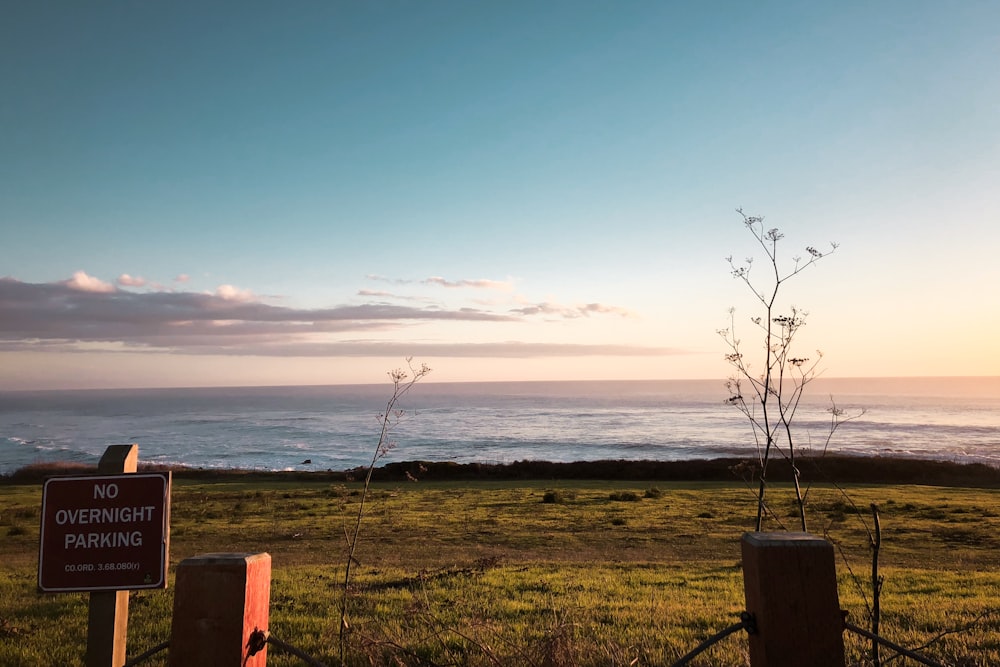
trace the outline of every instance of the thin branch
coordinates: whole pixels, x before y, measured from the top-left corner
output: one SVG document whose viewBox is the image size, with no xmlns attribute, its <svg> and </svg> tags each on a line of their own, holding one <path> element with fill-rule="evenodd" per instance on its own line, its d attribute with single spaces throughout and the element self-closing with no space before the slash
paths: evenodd
<svg viewBox="0 0 1000 667">
<path fill-rule="evenodd" d="M 358 562 L 355 556 L 366 503 L 374 470 L 378 461 L 389 453 L 393 445 L 389 437 L 392 429 L 404 413 L 396 407 L 417 382 L 427 375 L 431 370 L 425 363 L 415 369 L 411 358 L 407 358 L 408 370 L 396 369 L 388 373 L 393 384 L 393 391 L 386 404 L 385 410 L 378 417 L 380 425 L 379 438 L 367 470 L 358 506 L 357 516 L 353 526 L 353 534 L 349 534 L 345 526 L 345 535 L 348 541 L 343 584 L 343 595 L 341 601 L 339 635 L 340 661 L 344 664 L 346 649 L 346 632 L 348 628 L 347 609 L 352 566 Z"/>
<path fill-rule="evenodd" d="M 729 403 L 736 406 L 750 422 L 761 475 L 758 480 L 756 530 L 760 530 L 766 513 L 766 496 L 768 492 L 768 467 L 775 452 L 790 465 L 801 530 L 807 530 L 805 507 L 808 488 L 804 493 L 796 460 L 796 450 L 793 423 L 806 387 L 818 374 L 818 365 L 821 353 L 814 362 L 791 355 L 797 332 L 805 323 L 807 313 L 793 306 L 787 315 L 776 312 L 779 295 L 784 283 L 836 250 L 836 243 L 825 254 L 810 246 L 806 247 L 807 258 L 793 257 L 791 268 L 784 268 L 779 260 L 779 242 L 785 237 L 778 229 L 765 227 L 763 217 L 746 215 L 741 208 L 737 210 L 745 226 L 767 258 L 770 278 L 762 288 L 753 278 L 753 257 L 749 257 L 741 264 L 734 261 L 732 255 L 726 258 L 733 277 L 744 283 L 763 308 L 762 315 L 750 319 L 763 338 L 763 362 L 761 375 L 754 375 L 745 357 L 736 330 L 734 310 L 730 309 L 730 328 L 718 332 L 730 349 L 726 359 L 734 369 L 734 374 L 727 383 L 730 394 Z M 751 392 L 743 393 L 744 381 Z"/>
</svg>

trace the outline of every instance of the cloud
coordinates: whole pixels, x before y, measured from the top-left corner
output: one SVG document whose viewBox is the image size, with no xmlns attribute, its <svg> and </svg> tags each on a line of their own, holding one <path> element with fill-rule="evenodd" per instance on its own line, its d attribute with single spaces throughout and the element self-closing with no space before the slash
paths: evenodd
<svg viewBox="0 0 1000 667">
<path fill-rule="evenodd" d="M 68 349 L 78 344 L 93 342 L 118 343 L 135 348 L 156 349 L 213 348 L 226 351 L 265 344 L 289 344 L 301 342 L 319 334 L 384 330 L 424 321 L 502 322 L 517 320 L 515 316 L 472 308 L 446 309 L 438 307 L 383 304 L 346 305 L 322 309 L 298 309 L 271 305 L 258 300 L 248 291 L 225 285 L 212 294 L 185 292 L 125 292 L 79 272 L 73 279 L 56 283 L 24 283 L 11 278 L 0 279 L 0 339 L 6 348 L 33 348 L 42 343 L 59 343 Z"/>
<path fill-rule="evenodd" d="M 599 314 L 626 315 L 623 309 L 596 303 L 567 307 L 549 303 L 529 304 L 514 310 L 501 310 L 501 306 L 450 307 L 372 290 L 358 292 L 371 302 L 314 309 L 291 308 L 267 302 L 250 291 L 223 284 L 213 294 L 167 290 L 125 291 L 79 271 L 71 279 L 50 283 L 25 283 L 9 277 L 0 278 L 0 350 L 81 351 L 85 350 L 148 351 L 198 354 L 285 356 L 397 356 L 516 357 L 613 355 L 617 356 L 673 354 L 679 352 L 662 348 L 605 345 L 541 344 L 526 342 L 478 343 L 424 343 L 357 340 L 359 336 L 396 331 L 425 322 L 518 323 L 539 316 L 577 318 Z M 123 274 L 118 282 L 134 287 L 140 280 Z M 388 303 L 386 298 L 402 299 L 406 302 Z"/>
<path fill-rule="evenodd" d="M 693 352 L 678 348 L 630 345 L 553 343 L 536 343 L 516 341 L 478 343 L 433 343 L 382 341 L 341 341 L 337 342 L 269 343 L 245 346 L 238 353 L 259 356 L 297 357 L 308 356 L 372 357 L 418 357 L 423 359 L 438 358 L 497 358 L 520 359 L 560 357 L 564 358 L 602 356 L 631 357 L 686 355 Z M 205 353 L 226 354 L 215 349 L 204 349 Z M 184 352 L 200 352 L 195 349 Z"/>
<path fill-rule="evenodd" d="M 385 282 L 393 284 L 408 284 L 414 282 L 410 280 L 398 279 L 394 279 L 390 278 L 377 274 L 368 274 L 364 277 L 368 280 L 380 282 Z"/>
<path fill-rule="evenodd" d="M 174 278 L 174 282 L 181 283 L 185 283 L 190 281 L 190 275 L 181 273 Z"/>
<path fill-rule="evenodd" d="M 499 281 L 487 279 L 483 279 L 450 281 L 442 277 L 435 276 L 424 279 L 421 283 L 442 286 L 448 288 L 465 288 L 488 289 L 496 289 L 508 291 L 513 289 L 513 284 L 508 281 Z"/>
<path fill-rule="evenodd" d="M 635 317 L 635 314 L 627 309 L 621 307 L 597 303 L 590 303 L 582 306 L 578 306 L 577 309 L 582 315 L 599 314 L 608 314 L 617 315 L 623 317 Z"/>
<path fill-rule="evenodd" d="M 97 293 L 106 293 L 115 292 L 116 288 L 112 285 L 97 278 L 90 276 L 85 272 L 81 270 L 75 272 L 71 278 L 60 283 L 75 291 Z"/>
<path fill-rule="evenodd" d="M 433 299 L 421 296 L 403 295 L 383 290 L 378 290 L 360 289 L 356 294 L 361 297 L 397 300 L 429 304 L 438 302 Z"/>
<path fill-rule="evenodd" d="M 624 308 L 598 303 L 591 303 L 573 306 L 567 306 L 546 302 L 532 304 L 527 304 L 511 310 L 510 312 L 526 316 L 533 316 L 538 315 L 572 319 L 598 314 L 607 314 L 625 317 L 635 317 L 634 313 Z"/>
<path fill-rule="evenodd" d="M 375 274 L 369 274 L 365 277 L 370 280 L 400 285 L 417 283 L 422 284 L 439 286 L 452 289 L 463 288 L 484 289 L 510 291 L 514 289 L 512 281 L 503 281 L 488 279 L 471 279 L 449 280 L 439 276 L 432 276 L 418 281 L 403 279 L 395 279 Z"/>
<path fill-rule="evenodd" d="M 144 287 L 148 282 L 142 277 L 134 277 L 126 273 L 122 273 L 116 281 L 119 286 L 128 287 Z"/>
<path fill-rule="evenodd" d="M 215 295 L 227 301 L 250 302 L 254 300 L 255 296 L 250 290 L 240 289 L 228 284 L 224 284 L 216 288 Z"/>
</svg>

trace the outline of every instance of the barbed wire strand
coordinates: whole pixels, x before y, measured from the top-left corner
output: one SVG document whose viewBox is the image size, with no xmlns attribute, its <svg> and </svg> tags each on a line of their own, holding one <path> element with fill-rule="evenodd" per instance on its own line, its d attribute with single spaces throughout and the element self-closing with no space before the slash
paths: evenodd
<svg viewBox="0 0 1000 667">
<path fill-rule="evenodd" d="M 922 664 L 932 667 L 945 667 L 942 663 L 938 663 L 915 652 L 901 646 L 850 623 L 845 620 L 844 625 L 845 629 L 867 638 L 875 641 L 884 646 L 893 650 L 902 655 Z"/>
<path fill-rule="evenodd" d="M 244 665 L 253 656 L 264 648 L 265 644 L 273 644 L 278 648 L 299 658 L 313 667 L 329 667 L 293 646 L 276 638 L 267 631 L 255 628 L 248 641 L 246 646 L 247 652 L 244 661 Z"/>
<path fill-rule="evenodd" d="M 289 644 L 273 636 L 267 631 L 255 629 L 247 643 L 247 652 L 244 662 L 264 648 L 265 644 L 270 644 L 301 659 L 313 667 L 329 667 Z M 754 616 L 747 612 L 742 612 L 740 622 L 725 629 L 708 638 L 676 662 L 670 667 L 684 667 L 695 657 L 723 639 L 745 628 L 750 635 L 757 631 Z M 875 641 L 895 651 L 899 654 L 929 667 L 946 667 L 941 663 L 934 661 L 884 638 L 845 621 L 844 628 L 856 634 Z M 125 662 L 123 667 L 133 667 L 154 655 L 168 648 L 171 643 L 167 640 L 153 647 L 141 654 Z"/>
<path fill-rule="evenodd" d="M 691 651 L 674 663 L 671 667 L 682 667 L 686 665 L 698 655 L 723 639 L 737 632 L 742 629 L 746 629 L 749 634 L 756 634 L 756 623 L 755 618 L 751 613 L 743 611 L 740 616 L 741 621 L 717 633 L 704 641 Z"/>
<path fill-rule="evenodd" d="M 171 642 L 167 640 L 160 644 L 129 660 L 124 663 L 123 667 L 133 667 L 138 664 L 159 652 L 168 648 Z"/>
</svg>

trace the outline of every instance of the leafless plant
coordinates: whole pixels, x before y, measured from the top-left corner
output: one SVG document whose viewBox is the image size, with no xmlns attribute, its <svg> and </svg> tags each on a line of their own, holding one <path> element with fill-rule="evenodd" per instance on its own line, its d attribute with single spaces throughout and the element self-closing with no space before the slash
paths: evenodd
<svg viewBox="0 0 1000 667">
<path fill-rule="evenodd" d="M 837 244 L 833 243 L 825 254 L 811 245 L 806 248 L 807 257 L 793 257 L 790 268 L 779 260 L 778 243 L 784 236 L 777 228 L 765 228 L 763 217 L 747 215 L 738 209 L 745 225 L 767 257 L 766 275 L 759 280 L 751 273 L 754 257 L 749 257 L 742 263 L 735 262 L 731 256 L 727 258 L 733 276 L 747 286 L 763 309 L 763 314 L 749 319 L 758 334 L 763 336 L 763 365 L 757 369 L 746 355 L 736 328 L 735 309 L 730 309 L 730 327 L 718 332 L 729 348 L 726 358 L 734 370 L 726 384 L 730 394 L 727 402 L 736 407 L 746 416 L 751 426 L 757 454 L 757 512 L 755 528 L 759 532 L 767 510 L 767 482 L 768 466 L 776 453 L 786 460 L 791 468 L 801 531 L 807 531 L 804 496 L 796 463 L 796 447 L 792 425 L 806 386 L 817 376 L 822 353 L 817 350 L 815 360 L 793 354 L 793 344 L 800 328 L 806 324 L 807 312 L 793 306 L 784 311 L 779 310 L 778 297 L 786 282 L 837 249 Z"/>
<path fill-rule="evenodd" d="M 407 369 L 398 368 L 388 372 L 393 385 L 393 390 L 384 410 L 377 415 L 379 426 L 379 437 L 370 463 L 367 467 L 355 521 L 349 528 L 345 526 L 345 535 L 347 546 L 340 613 L 339 636 L 340 662 L 345 665 L 346 635 L 349 625 L 347 617 L 350 583 L 353 565 L 357 563 L 356 551 L 373 473 L 379 460 L 385 457 L 397 445 L 391 438 L 391 432 L 403 417 L 406 412 L 399 407 L 400 402 L 421 379 L 432 371 L 425 363 L 416 368 L 411 358 L 406 358 Z"/>
</svg>

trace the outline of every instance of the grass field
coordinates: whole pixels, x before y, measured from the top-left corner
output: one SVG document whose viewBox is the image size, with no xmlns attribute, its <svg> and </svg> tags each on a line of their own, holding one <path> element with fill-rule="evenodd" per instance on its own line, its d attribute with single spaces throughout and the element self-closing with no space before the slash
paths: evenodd
<svg viewBox="0 0 1000 667">
<path fill-rule="evenodd" d="M 753 524 L 753 496 L 737 482 L 517 481 L 383 482 L 373 487 L 359 542 L 349 609 L 350 664 L 513 665 L 669 665 L 704 638 L 736 621 L 743 604 L 739 538 Z M 915 485 L 850 485 L 846 496 L 833 487 L 814 487 L 810 493 L 811 531 L 828 536 L 837 546 L 841 604 L 856 624 L 866 626 L 867 583 L 851 576 L 865 577 L 870 567 L 867 532 L 852 508 L 880 504 L 882 517 L 883 635 L 906 646 L 919 647 L 942 635 L 925 653 L 952 666 L 1000 665 L 1000 501 L 997 490 Z M 355 520 L 360 483 L 221 476 L 211 479 L 177 477 L 172 494 L 171 571 L 182 558 L 209 552 L 269 552 L 273 560 L 271 633 L 332 666 L 338 662 L 337 636 L 346 528 Z M 0 484 L 0 665 L 82 665 L 86 634 L 87 595 L 36 593 L 40 484 Z M 130 603 L 129 654 L 134 655 L 169 638 L 172 588 L 134 593 Z M 697 665 L 746 665 L 745 634 L 734 635 L 697 659 Z M 864 665 L 866 645 L 848 635 L 849 664 Z M 301 661 L 271 648 L 269 665 L 298 665 Z M 776 495 L 777 521 L 792 518 L 794 507 Z M 142 664 L 166 665 L 165 652 Z M 914 664 L 901 658 L 892 665 Z"/>
</svg>

